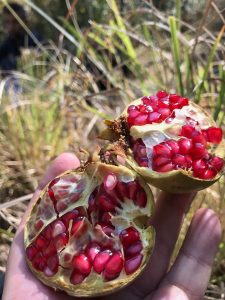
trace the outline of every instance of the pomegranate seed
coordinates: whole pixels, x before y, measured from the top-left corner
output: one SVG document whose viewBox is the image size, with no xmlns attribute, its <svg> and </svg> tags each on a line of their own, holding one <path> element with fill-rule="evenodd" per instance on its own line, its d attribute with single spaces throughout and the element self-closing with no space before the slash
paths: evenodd
<svg viewBox="0 0 225 300">
<path fill-rule="evenodd" d="M 148 118 L 148 122 L 151 123 L 155 122 L 159 122 L 161 118 L 161 114 L 157 112 L 153 112 L 149 114 Z"/>
<path fill-rule="evenodd" d="M 195 143 L 200 143 L 204 145 L 205 147 L 207 143 L 207 142 L 204 136 L 204 135 L 197 131 L 194 131 L 192 134 L 192 142 Z"/>
<path fill-rule="evenodd" d="M 32 260 L 36 254 L 37 254 L 38 250 L 35 246 L 31 245 L 27 247 L 26 250 L 26 254 L 29 260 Z"/>
<path fill-rule="evenodd" d="M 88 258 L 91 263 L 93 263 L 94 260 L 96 256 L 101 250 L 101 249 L 100 245 L 95 242 L 93 242 L 91 243 L 87 246 L 85 251 Z"/>
<path fill-rule="evenodd" d="M 171 150 L 167 147 L 166 143 L 160 143 L 162 144 L 155 145 L 153 148 L 153 155 L 156 156 L 164 156 L 168 158 L 171 157 Z"/>
<path fill-rule="evenodd" d="M 182 97 L 178 100 L 181 108 L 185 106 L 189 105 L 189 99 L 187 98 L 182 98 Z"/>
<path fill-rule="evenodd" d="M 136 197 L 136 199 L 134 199 L 134 202 L 137 206 L 141 207 L 145 207 L 147 202 L 147 196 L 144 190 L 142 189 L 143 190 L 138 190 Z"/>
<path fill-rule="evenodd" d="M 52 232 L 52 236 L 53 238 L 60 234 L 65 232 L 66 230 L 66 228 L 63 222 L 59 220 L 55 222 L 52 227 L 53 227 Z"/>
<path fill-rule="evenodd" d="M 111 256 L 106 265 L 104 271 L 109 274 L 116 274 L 120 273 L 123 267 L 123 259 L 122 255 L 120 251 L 117 251 Z"/>
<path fill-rule="evenodd" d="M 56 273 L 58 271 L 59 261 L 58 257 L 59 256 L 55 255 L 50 257 L 47 259 L 47 265 L 50 270 Z"/>
<path fill-rule="evenodd" d="M 127 110 L 128 113 L 132 111 L 136 111 L 137 109 L 135 105 L 130 105 Z"/>
<path fill-rule="evenodd" d="M 184 127 L 183 125 L 180 133 L 180 136 L 183 136 L 189 138 L 189 139 L 192 138 L 192 134 L 196 131 L 194 127 L 189 125 L 184 125 Z"/>
<path fill-rule="evenodd" d="M 186 160 L 185 156 L 184 156 L 180 154 L 176 154 L 172 159 L 172 162 L 176 167 L 181 168 L 186 168 L 187 166 L 186 164 Z"/>
<path fill-rule="evenodd" d="M 104 181 L 104 186 L 107 192 L 108 191 L 112 191 L 115 187 L 117 183 L 118 180 L 116 175 L 114 174 L 107 174 L 109 175 L 105 176 Z"/>
<path fill-rule="evenodd" d="M 138 107 L 140 112 L 143 113 L 147 113 L 147 109 L 145 105 L 139 105 Z"/>
<path fill-rule="evenodd" d="M 172 111 L 168 108 L 160 108 L 158 111 L 158 113 L 162 115 L 163 119 L 164 119 L 170 116 L 171 112 Z"/>
<path fill-rule="evenodd" d="M 185 157 L 186 161 L 186 164 L 187 168 L 191 168 L 192 164 L 192 159 L 190 155 L 186 155 Z"/>
<path fill-rule="evenodd" d="M 170 104 L 168 100 L 167 101 L 167 97 L 165 101 L 165 99 L 159 99 L 162 101 L 159 101 L 158 106 L 159 110 L 162 109 L 169 109 L 170 108 Z M 159 112 L 161 113 L 160 110 Z"/>
<path fill-rule="evenodd" d="M 138 255 L 125 261 L 124 268 L 127 275 L 134 273 L 140 266 L 143 258 L 143 255 L 139 254 Z"/>
<path fill-rule="evenodd" d="M 173 155 L 178 153 L 179 151 L 179 146 L 177 142 L 173 140 L 167 140 L 165 143 L 170 150 L 171 150 L 171 154 Z"/>
<path fill-rule="evenodd" d="M 213 168 L 209 168 L 205 170 L 203 175 L 204 176 L 200 178 L 204 179 L 205 179 L 205 180 L 214 178 L 217 174 L 217 171 Z"/>
<path fill-rule="evenodd" d="M 180 98 L 180 96 L 175 94 L 171 94 L 170 93 L 169 98 L 170 103 L 177 103 Z"/>
<path fill-rule="evenodd" d="M 58 251 L 64 248 L 68 242 L 68 237 L 66 233 L 62 233 L 60 234 L 54 238 L 54 242 L 55 246 Z"/>
<path fill-rule="evenodd" d="M 207 150 L 206 150 L 204 145 L 200 143 L 197 143 L 193 144 L 191 151 L 191 154 L 194 160 L 200 159 L 206 157 L 207 153 Z"/>
<path fill-rule="evenodd" d="M 42 235 L 39 235 L 36 240 L 35 243 L 35 247 L 36 245 L 37 249 L 42 250 L 42 248 L 44 248 L 48 246 L 49 242 L 49 241 L 45 239 Z"/>
<path fill-rule="evenodd" d="M 138 241 L 132 244 L 126 249 L 125 250 L 125 256 L 126 258 L 130 258 L 135 256 L 141 252 L 143 248 L 142 245 L 141 241 Z"/>
<path fill-rule="evenodd" d="M 138 125 L 138 126 L 147 124 L 148 113 L 147 115 L 147 113 L 143 113 L 139 115 L 135 118 L 134 123 L 134 125 Z"/>
<path fill-rule="evenodd" d="M 122 244 L 124 248 L 127 248 L 132 244 L 140 240 L 140 235 L 138 231 L 133 227 L 129 227 L 120 232 L 119 236 Z"/>
<path fill-rule="evenodd" d="M 70 221 L 71 220 L 73 220 L 78 217 L 79 213 L 77 209 L 75 209 L 65 214 L 61 217 L 62 222 L 65 224 L 66 228 L 68 228 Z"/>
<path fill-rule="evenodd" d="M 107 281 L 109 281 L 117 278 L 118 276 L 119 278 L 120 273 L 115 274 L 107 273 L 105 270 L 103 273 L 103 278 Z"/>
<path fill-rule="evenodd" d="M 35 228 L 37 232 L 38 231 L 43 227 L 44 223 L 42 220 L 38 220 L 35 224 Z"/>
<path fill-rule="evenodd" d="M 174 170 L 174 167 L 172 163 L 168 163 L 166 164 L 161 166 L 156 169 L 154 169 L 154 171 L 161 172 L 161 173 L 168 172 Z"/>
<path fill-rule="evenodd" d="M 136 198 L 137 190 L 139 186 L 138 186 L 137 182 L 133 181 L 132 182 L 128 182 L 127 184 L 127 188 L 129 193 L 129 199 L 134 199 Z"/>
<path fill-rule="evenodd" d="M 142 167 L 148 167 L 148 159 L 147 158 L 143 158 L 139 161 L 141 162 L 138 162 L 139 166 Z"/>
<path fill-rule="evenodd" d="M 76 234 L 79 229 L 81 228 L 84 223 L 83 222 L 83 217 L 78 217 L 75 221 L 74 219 L 73 225 L 71 229 L 71 233 L 72 235 Z"/>
<path fill-rule="evenodd" d="M 153 170 L 157 169 L 157 168 L 170 162 L 171 160 L 172 159 L 162 156 L 156 156 L 158 157 L 153 157 Z"/>
<path fill-rule="evenodd" d="M 47 248 L 42 249 L 42 253 L 43 253 L 45 257 L 51 257 L 49 256 L 53 255 L 57 253 L 56 247 L 54 241 L 55 240 L 51 240 L 51 241 Z"/>
<path fill-rule="evenodd" d="M 91 267 L 92 267 L 90 262 L 88 258 L 85 254 L 82 253 L 75 256 L 74 257 L 72 263 L 74 268 L 82 274 L 87 275 L 91 272 Z"/>
<path fill-rule="evenodd" d="M 111 226 L 107 224 L 101 223 L 99 223 L 95 224 L 101 226 L 102 230 L 106 235 L 110 237 L 113 232 L 114 232 L 115 228 L 115 227 L 111 225 Z"/>
<path fill-rule="evenodd" d="M 50 277 L 54 276 L 57 272 L 57 269 L 55 272 L 51 270 L 48 266 L 46 266 L 43 271 L 44 275 L 48 277 Z"/>
<path fill-rule="evenodd" d="M 129 198 L 129 192 L 125 183 L 121 182 L 118 182 L 116 186 L 116 190 L 118 195 L 119 200 L 122 201 L 123 198 Z"/>
<path fill-rule="evenodd" d="M 134 119 L 139 115 L 140 115 L 140 113 L 137 109 L 135 110 L 129 111 L 129 118 Z"/>
<path fill-rule="evenodd" d="M 192 148 L 192 141 L 188 139 L 182 138 L 179 140 L 178 141 L 179 149 L 179 153 L 185 155 L 189 153 Z"/>
<path fill-rule="evenodd" d="M 205 161 L 201 159 L 199 159 L 194 161 L 193 161 L 192 165 L 193 171 L 197 172 L 199 170 L 205 170 L 207 167 L 207 165 Z"/>
<path fill-rule="evenodd" d="M 161 90 L 162 91 L 158 91 L 156 95 L 158 98 L 164 98 L 168 96 L 168 95 L 165 91 Z"/>
<path fill-rule="evenodd" d="M 112 254 L 113 253 L 109 250 L 105 250 L 101 252 L 100 252 L 96 255 L 93 263 L 93 267 L 96 272 L 100 274 L 104 269 Z"/>
<path fill-rule="evenodd" d="M 107 195 L 108 196 L 104 195 L 100 195 L 98 199 L 99 208 L 104 211 L 107 212 L 115 211 L 115 205 L 116 204 L 112 203 L 112 199 Z"/>
<path fill-rule="evenodd" d="M 215 156 L 211 158 L 209 162 L 209 165 L 213 167 L 218 171 L 216 172 L 220 172 L 222 169 L 224 165 L 224 160 L 222 158 Z"/>
<path fill-rule="evenodd" d="M 87 276 L 83 274 L 76 270 L 74 270 L 71 275 L 70 280 L 71 283 L 75 285 L 82 283 L 86 277 Z"/>
<path fill-rule="evenodd" d="M 35 269 L 39 271 L 43 271 L 46 266 L 46 261 L 42 253 L 40 252 L 38 252 L 34 257 L 32 261 L 32 264 Z"/>
<path fill-rule="evenodd" d="M 176 109 L 180 109 L 181 108 L 179 103 L 171 103 L 170 106 L 170 108 L 172 111 Z"/>
<path fill-rule="evenodd" d="M 222 140 L 223 133 L 221 128 L 214 127 L 210 127 L 207 129 L 207 133 L 208 141 L 211 143 L 219 144 Z"/>
<path fill-rule="evenodd" d="M 111 223 L 112 216 L 111 213 L 107 212 L 104 212 L 101 217 L 101 221 L 104 223 L 108 224 L 112 224 Z"/>
<path fill-rule="evenodd" d="M 146 105 L 150 105 L 150 99 L 147 97 L 145 96 L 141 99 L 143 104 Z"/>
</svg>

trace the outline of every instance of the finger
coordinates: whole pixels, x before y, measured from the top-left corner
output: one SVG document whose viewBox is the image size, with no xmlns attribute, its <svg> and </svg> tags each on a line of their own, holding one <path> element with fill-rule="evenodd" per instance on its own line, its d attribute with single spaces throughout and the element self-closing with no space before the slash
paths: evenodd
<svg viewBox="0 0 225 300">
<path fill-rule="evenodd" d="M 43 189 L 49 181 L 50 181 L 58 175 L 70 169 L 75 169 L 79 167 L 80 166 L 80 162 L 78 158 L 74 154 L 70 153 L 63 153 L 57 157 L 52 163 L 47 170 L 43 178 L 40 182 L 38 188 L 39 189 Z"/>
<path fill-rule="evenodd" d="M 24 227 L 23 226 L 25 222 L 27 216 L 33 204 L 37 199 L 40 192 L 48 183 L 50 181 L 56 177 L 58 175 L 70 169 L 75 169 L 79 167 L 80 166 L 80 162 L 76 155 L 75 155 L 71 153 L 63 153 L 57 157 L 51 164 L 47 170 L 44 176 L 40 182 L 38 187 L 35 192 L 22 219 L 20 226 Z"/>
<path fill-rule="evenodd" d="M 194 197 L 194 194 L 168 194 L 163 192 L 160 195 L 158 200 L 156 204 L 155 212 L 151 221 L 151 223 L 154 227 L 156 232 L 156 236 L 155 245 L 150 261 L 148 265 L 142 274 L 135 283 L 134 287 L 136 291 L 142 298 L 146 295 L 158 285 L 160 281 L 166 273 L 168 269 L 171 256 L 173 252 L 174 246 L 177 240 L 183 220 L 184 216 L 188 209 Z"/>
<path fill-rule="evenodd" d="M 171 295 L 168 300 L 177 298 L 173 296 L 175 292 L 183 296 L 178 299 L 202 299 L 206 289 L 210 276 L 213 262 L 221 235 L 221 228 L 220 223 L 216 215 L 212 210 L 206 209 L 200 209 L 195 215 L 189 229 L 183 245 L 177 258 L 173 266 L 163 281 L 158 292 L 154 295 L 153 300 L 162 299 L 162 293 Z"/>
</svg>

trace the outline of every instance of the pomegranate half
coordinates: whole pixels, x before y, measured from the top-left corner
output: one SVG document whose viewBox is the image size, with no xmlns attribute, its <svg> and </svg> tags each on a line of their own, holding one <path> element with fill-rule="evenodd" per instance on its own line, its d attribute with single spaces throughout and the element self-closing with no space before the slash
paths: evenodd
<svg viewBox="0 0 225 300">
<path fill-rule="evenodd" d="M 123 287 L 132 281 L 141 273 L 149 259 L 154 243 L 154 229 L 148 225 L 148 220 L 152 212 L 153 204 L 153 197 L 150 189 L 140 176 L 123 166 L 116 166 L 99 163 L 90 163 L 87 167 L 61 174 L 50 182 L 41 193 L 39 198 L 33 206 L 27 220 L 25 227 L 25 249 L 27 263 L 34 274 L 45 284 L 57 290 L 62 290 L 72 296 L 87 297 L 93 297 L 113 292 Z"/>
<path fill-rule="evenodd" d="M 222 131 L 204 110 L 187 98 L 184 98 L 176 94 L 169 94 L 164 91 L 160 91 L 155 95 L 141 98 L 131 103 L 117 120 L 113 121 L 105 121 L 109 128 L 102 133 L 102 138 L 108 139 L 112 141 L 124 139 L 128 149 L 125 153 L 125 158 L 128 166 L 145 178 L 147 182 L 163 190 L 170 192 L 182 193 L 201 190 L 209 186 L 219 179 L 224 170 L 224 161 L 225 145 L 222 139 Z"/>
</svg>

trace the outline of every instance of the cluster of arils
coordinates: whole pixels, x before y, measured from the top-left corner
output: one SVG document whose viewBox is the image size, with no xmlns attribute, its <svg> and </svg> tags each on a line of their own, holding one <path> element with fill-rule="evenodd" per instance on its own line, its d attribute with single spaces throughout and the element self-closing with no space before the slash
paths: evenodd
<svg viewBox="0 0 225 300">
<path fill-rule="evenodd" d="M 224 168 L 224 146 L 222 140 L 222 131 L 199 106 L 193 103 L 188 99 L 175 94 L 168 94 L 163 91 L 159 91 L 156 95 L 142 98 L 133 102 L 123 114 L 127 119 L 130 137 L 129 141 L 131 152 L 128 154 L 127 161 L 134 169 L 146 178 L 148 182 L 164 190 L 181 192 L 201 189 L 207 187 L 220 177 Z"/>
<path fill-rule="evenodd" d="M 145 266 L 153 247 L 154 233 L 152 228 L 145 224 L 151 213 L 153 200 L 151 191 L 139 176 L 123 167 L 108 166 L 100 163 L 93 163 L 83 170 L 71 171 L 61 175 L 48 184 L 40 198 L 34 206 L 25 228 L 25 241 L 27 261 L 32 271 L 45 283 L 55 288 L 65 290 L 68 294 L 83 296 L 90 296 L 107 293 L 122 287 L 137 276 Z"/>
<path fill-rule="evenodd" d="M 148 220 L 152 213 L 153 197 L 148 183 L 167 191 L 181 193 L 200 190 L 210 185 L 221 177 L 224 169 L 224 153 L 225 149 L 222 139 L 222 132 L 204 111 L 188 99 L 175 94 L 170 95 L 163 91 L 159 91 L 156 95 L 142 98 L 131 103 L 117 120 L 107 122 L 108 127 L 103 136 L 112 142 L 101 151 L 101 161 L 89 162 L 81 169 L 69 171 L 60 175 L 48 184 L 32 208 L 25 227 L 25 240 L 26 258 L 29 266 L 35 275 L 44 283 L 56 289 L 61 289 L 71 295 L 80 297 L 95 296 L 111 293 L 125 286 L 137 277 L 145 267 L 151 254 L 154 243 L 154 230 L 148 224 Z"/>
</svg>

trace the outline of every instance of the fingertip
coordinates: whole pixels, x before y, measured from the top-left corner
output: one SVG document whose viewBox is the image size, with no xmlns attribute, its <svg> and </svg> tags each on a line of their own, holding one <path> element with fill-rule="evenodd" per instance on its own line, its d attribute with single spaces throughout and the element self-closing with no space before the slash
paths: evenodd
<svg viewBox="0 0 225 300">
<path fill-rule="evenodd" d="M 39 190 L 44 188 L 49 181 L 50 181 L 58 175 L 66 171 L 71 169 L 75 169 L 79 167 L 80 166 L 80 162 L 78 158 L 75 154 L 69 152 L 65 152 L 65 153 L 60 154 L 51 164 L 48 168 L 43 178 L 40 182 L 38 188 Z"/>
</svg>

